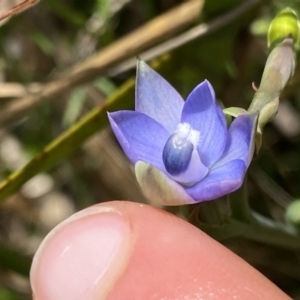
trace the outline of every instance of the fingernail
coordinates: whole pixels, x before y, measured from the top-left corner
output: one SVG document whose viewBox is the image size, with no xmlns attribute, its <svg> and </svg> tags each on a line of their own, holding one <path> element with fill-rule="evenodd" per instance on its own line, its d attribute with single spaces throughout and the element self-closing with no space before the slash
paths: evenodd
<svg viewBox="0 0 300 300">
<path fill-rule="evenodd" d="M 40 300 L 81 299 L 79 300 L 92 299 L 103 299 L 124 269 L 130 253 L 131 246 L 130 227 L 128 219 L 119 212 L 114 209 L 101 206 L 93 206 L 74 215 L 59 225 L 49 233 L 40 246 L 34 258 L 30 275 L 33 292 L 35 299 Z"/>
</svg>

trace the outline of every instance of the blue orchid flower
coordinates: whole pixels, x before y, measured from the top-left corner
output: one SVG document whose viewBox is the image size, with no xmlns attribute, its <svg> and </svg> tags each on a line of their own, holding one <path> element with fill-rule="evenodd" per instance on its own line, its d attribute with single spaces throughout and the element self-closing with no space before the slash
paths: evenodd
<svg viewBox="0 0 300 300">
<path fill-rule="evenodd" d="M 107 114 L 109 119 L 112 129 L 125 153 L 135 166 L 136 177 L 144 193 L 152 203 L 159 205 L 176 205 L 189 204 L 214 199 L 234 191 L 242 185 L 245 173 L 252 158 L 254 140 L 257 118 L 257 114 L 246 114 L 236 117 L 228 130 L 224 114 L 216 101 L 214 91 L 210 83 L 206 80 L 199 84 L 190 94 L 185 102 L 175 89 L 162 77 L 144 62 L 139 60 L 137 71 L 135 111 L 120 111 Z"/>
</svg>

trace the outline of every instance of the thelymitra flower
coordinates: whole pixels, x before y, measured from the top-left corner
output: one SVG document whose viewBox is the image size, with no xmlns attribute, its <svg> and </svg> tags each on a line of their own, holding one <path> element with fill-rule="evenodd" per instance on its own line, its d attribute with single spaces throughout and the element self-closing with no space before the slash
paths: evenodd
<svg viewBox="0 0 300 300">
<path fill-rule="evenodd" d="M 252 157 L 257 114 L 244 114 L 235 118 L 228 129 L 224 114 L 216 101 L 214 91 L 210 83 L 206 80 L 199 84 L 189 95 L 185 101 L 169 83 L 143 61 L 139 61 L 137 71 L 135 111 L 118 111 L 107 114 L 114 133 L 127 156 L 135 166 L 136 177 L 143 191 L 152 203 L 163 205 L 180 205 L 215 199 L 236 190 L 242 185 L 245 173 Z"/>
</svg>

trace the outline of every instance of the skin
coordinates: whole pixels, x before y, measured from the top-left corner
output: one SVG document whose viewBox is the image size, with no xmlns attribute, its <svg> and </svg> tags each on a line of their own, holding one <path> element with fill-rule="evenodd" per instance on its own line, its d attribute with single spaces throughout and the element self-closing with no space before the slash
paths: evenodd
<svg viewBox="0 0 300 300">
<path fill-rule="evenodd" d="M 266 278 L 244 261 L 229 250 L 192 225 L 164 211 L 143 204 L 115 201 L 92 206 L 74 215 L 56 227 L 44 240 L 34 258 L 31 271 L 31 281 L 34 299 L 44 300 L 77 299 L 137 300 L 146 299 L 176 300 L 225 299 L 265 299 L 280 300 L 291 299 Z"/>
</svg>

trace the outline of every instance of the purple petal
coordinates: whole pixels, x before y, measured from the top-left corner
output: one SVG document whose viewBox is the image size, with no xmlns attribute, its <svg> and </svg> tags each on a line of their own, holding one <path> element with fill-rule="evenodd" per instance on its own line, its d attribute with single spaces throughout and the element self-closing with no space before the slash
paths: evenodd
<svg viewBox="0 0 300 300">
<path fill-rule="evenodd" d="M 119 111 L 117 112 L 109 113 L 108 116 L 112 129 L 124 151 L 130 160 L 135 163 L 140 160 L 150 163 L 162 170 L 165 170 L 162 160 L 162 154 L 163 148 L 169 136 L 169 134 L 163 126 L 154 120 L 144 114 L 132 111 Z"/>
<path fill-rule="evenodd" d="M 208 167 L 212 166 L 220 157 L 224 150 L 226 142 L 227 134 L 226 120 L 222 111 L 218 104 L 216 102 L 213 89 L 209 82 L 205 80 L 194 89 L 188 97 L 184 106 L 181 119 L 182 124 L 185 122 L 190 124 L 194 130 L 200 131 L 200 140 L 198 146 L 198 152 L 203 163 Z"/>
<path fill-rule="evenodd" d="M 152 205 L 165 206 L 171 206 L 187 204 L 193 204 L 195 203 L 194 199 L 190 197 L 182 186 L 155 167 L 142 161 L 138 161 L 135 165 L 135 173 L 139 184 L 144 194 Z"/>
<path fill-rule="evenodd" d="M 238 116 L 232 123 L 230 127 L 228 132 L 227 141 L 224 153 L 220 159 L 212 168 L 218 167 L 232 160 L 238 159 L 243 160 L 247 167 L 248 167 L 252 158 L 254 148 L 254 144 L 256 129 L 257 117 L 257 113 L 253 114 L 247 114 Z"/>
<path fill-rule="evenodd" d="M 219 168 L 212 171 L 201 181 L 197 184 L 193 186 L 186 189 L 187 193 L 198 202 L 203 201 L 212 200 L 232 192 L 239 188 L 242 185 L 246 168 L 245 163 L 241 160 L 235 160 L 223 165 Z"/>
<path fill-rule="evenodd" d="M 138 61 L 137 70 L 135 105 L 135 110 L 145 114 L 160 123 L 171 133 L 175 132 L 176 127 L 180 121 L 180 118 L 184 102 L 182 98 L 179 94 L 166 80 L 143 61 Z"/>
</svg>

